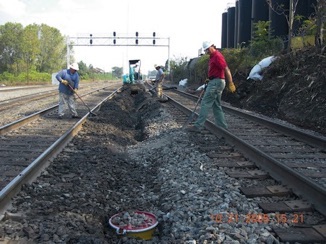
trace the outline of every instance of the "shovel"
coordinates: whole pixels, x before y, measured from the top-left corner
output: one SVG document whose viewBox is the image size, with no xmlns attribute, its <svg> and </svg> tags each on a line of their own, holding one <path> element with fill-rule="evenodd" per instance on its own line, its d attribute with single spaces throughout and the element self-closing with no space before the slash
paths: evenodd
<svg viewBox="0 0 326 244">
<path fill-rule="evenodd" d="M 96 114 L 92 112 L 90 108 L 83 100 L 78 94 L 72 87 L 70 84 L 68 84 L 69 88 L 74 92 L 74 94 L 78 95 L 77 96 L 82 102 L 85 106 L 85 108 L 86 106 L 88 110 L 91 115 L 98 116 Z"/>
</svg>

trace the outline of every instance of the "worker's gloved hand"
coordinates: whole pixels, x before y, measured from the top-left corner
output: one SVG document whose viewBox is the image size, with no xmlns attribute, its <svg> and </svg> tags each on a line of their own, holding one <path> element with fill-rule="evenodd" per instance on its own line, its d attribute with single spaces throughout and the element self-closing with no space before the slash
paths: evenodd
<svg viewBox="0 0 326 244">
<path fill-rule="evenodd" d="M 229 92 L 234 93 L 236 90 L 236 88 L 233 82 L 228 82 L 228 86 L 227 87 Z"/>
<path fill-rule="evenodd" d="M 67 86 L 69 83 L 68 81 L 64 80 L 62 80 L 61 83 Z"/>
<path fill-rule="evenodd" d="M 72 90 L 74 94 L 76 93 L 76 89 L 74 89 Z"/>
<path fill-rule="evenodd" d="M 206 84 L 208 84 L 209 80 L 210 79 L 207 79 L 203 82 Z"/>
</svg>

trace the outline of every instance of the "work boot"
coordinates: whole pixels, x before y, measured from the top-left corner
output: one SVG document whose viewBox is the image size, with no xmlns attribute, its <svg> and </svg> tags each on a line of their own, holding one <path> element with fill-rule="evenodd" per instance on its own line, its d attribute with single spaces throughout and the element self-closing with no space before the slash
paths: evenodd
<svg viewBox="0 0 326 244">
<path fill-rule="evenodd" d="M 187 131 L 192 132 L 201 132 L 201 129 L 196 126 L 190 126 L 186 128 Z"/>
<path fill-rule="evenodd" d="M 77 118 L 77 119 L 81 117 L 78 115 L 72 115 L 72 118 Z"/>
<path fill-rule="evenodd" d="M 163 96 L 158 98 L 159 102 L 164 103 L 164 102 L 168 102 L 168 98 Z"/>
</svg>

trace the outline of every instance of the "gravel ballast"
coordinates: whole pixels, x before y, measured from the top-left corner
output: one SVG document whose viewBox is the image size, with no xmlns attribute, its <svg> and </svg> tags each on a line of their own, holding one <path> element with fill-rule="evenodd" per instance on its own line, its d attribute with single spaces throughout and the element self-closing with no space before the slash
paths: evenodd
<svg viewBox="0 0 326 244">
<path fill-rule="evenodd" d="M 141 90 L 137 94 L 126 89 L 115 98 L 103 104 L 96 117 L 91 118 L 85 124 L 83 129 L 70 143 L 34 183 L 24 186 L 21 192 L 14 198 L 12 207 L 0 222 L 0 241 L 6 242 L 15 241 L 19 243 L 280 243 L 272 234 L 272 223 L 246 223 L 245 218 L 249 212 L 259 213 L 260 209 L 255 202 L 247 199 L 240 192 L 241 182 L 226 175 L 222 168 L 216 167 L 206 155 L 198 150 L 196 143 L 196 136 L 181 129 L 181 125 L 167 112 L 155 98 Z M 151 241 L 138 240 L 125 236 L 120 236 L 107 224 L 110 217 L 120 212 L 136 210 L 151 212 L 157 216 L 159 222 Z M 216 145 L 226 144 L 223 139 L 216 138 Z M 285 228 L 288 224 L 282 224 Z"/>
</svg>

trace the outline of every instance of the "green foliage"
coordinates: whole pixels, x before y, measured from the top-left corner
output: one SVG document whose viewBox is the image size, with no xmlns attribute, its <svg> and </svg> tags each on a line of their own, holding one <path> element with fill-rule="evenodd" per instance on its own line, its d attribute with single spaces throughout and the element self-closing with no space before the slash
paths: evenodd
<svg viewBox="0 0 326 244">
<path fill-rule="evenodd" d="M 38 73 L 48 73 L 50 74 L 62 68 L 62 66 L 66 59 L 66 45 L 64 41 L 64 38 L 57 29 L 48 26 L 44 24 L 40 25 L 34 24 L 28 25 L 24 28 L 21 24 L 7 22 L 9 23 L 0 26 L 0 68 L 1 72 L 8 72 L 14 74 L 14 77 L 26 77 L 26 81 L 34 81 L 35 75 L 31 73 L 34 71 Z M 43 81 L 41 77 L 39 81 Z"/>
<path fill-rule="evenodd" d="M 9 85 L 26 84 L 48 83 L 51 83 L 51 75 L 47 73 L 41 73 L 36 71 L 32 71 L 28 73 L 21 73 L 17 76 L 13 75 L 13 74 L 8 72 L 4 72 L 0 74 L 0 81 L 5 84 Z"/>
<path fill-rule="evenodd" d="M 29 74 L 30 77 L 28 81 L 37 82 L 41 81 L 42 82 L 51 82 L 52 77 L 51 76 L 50 74 L 41 72 L 33 71 Z M 26 74 L 23 73 L 19 75 L 24 78 L 26 79 L 24 80 L 28 80 L 26 78 Z"/>
<path fill-rule="evenodd" d="M 315 43 L 315 36 L 313 35 L 309 35 L 311 36 L 294 37 L 293 37 L 291 45 L 292 47 L 292 49 L 299 49 L 308 46 L 313 46 Z"/>
<path fill-rule="evenodd" d="M 21 72 L 20 68 L 17 64 L 17 61 L 21 58 L 22 48 L 21 50 L 23 27 L 21 24 L 13 23 L 6 23 L 5 25 L 1 25 L 0 28 L 0 70 L 10 72 L 16 75 Z"/>
<path fill-rule="evenodd" d="M 173 60 L 170 61 L 170 68 L 173 81 L 177 81 L 177 82 L 188 77 L 187 67 L 188 61 L 186 57 L 180 57 L 182 58 L 177 58 Z"/>
<path fill-rule="evenodd" d="M 112 73 L 99 73 L 101 74 L 96 74 L 95 79 L 98 80 L 111 80 L 120 79 L 121 75 L 120 77 L 114 77 Z"/>
<path fill-rule="evenodd" d="M 96 80 L 110 80 L 118 78 L 119 77 L 114 76 L 113 73 L 111 73 L 101 72 L 93 67 L 93 65 L 86 66 L 88 65 L 82 61 L 81 60 L 78 64 L 79 66 L 79 70 L 78 72 L 80 76 L 80 79 L 85 81 Z M 121 70 L 121 74 L 122 74 L 122 68 L 114 67 Z M 119 76 L 121 77 L 121 75 Z"/>
<path fill-rule="evenodd" d="M 270 21 L 259 21 L 256 23 L 254 23 L 254 27 L 253 36 L 252 40 L 258 42 L 268 42 L 269 38 L 269 31 Z"/>
<path fill-rule="evenodd" d="M 291 47 L 292 49 L 296 49 L 308 46 L 313 46 L 315 43 L 315 37 L 317 30 L 317 26 L 315 20 L 314 20 L 311 18 L 310 18 L 303 21 L 302 24 L 298 30 L 295 37 L 292 38 Z"/>
<path fill-rule="evenodd" d="M 88 74 L 89 70 L 86 64 L 87 63 L 85 63 L 82 61 L 81 60 L 78 64 L 79 66 L 79 70 L 78 72 L 81 77 L 85 77 L 87 76 L 88 78 Z"/>
<path fill-rule="evenodd" d="M 253 41 L 250 46 L 250 54 L 258 59 L 268 56 L 269 56 L 281 53 L 284 48 L 284 44 L 282 39 L 280 38 L 274 38 L 266 42 L 257 42 Z"/>
<path fill-rule="evenodd" d="M 46 72 L 51 73 L 55 71 L 59 67 L 61 67 L 62 63 L 65 62 L 66 52 L 66 45 L 63 37 L 58 30 L 52 27 L 43 24 L 38 27 L 38 35 L 40 46 L 39 52 L 37 58 L 36 65 L 36 69 L 41 72 Z"/>
<path fill-rule="evenodd" d="M 24 62 L 24 67 L 28 78 L 28 72 L 32 69 L 34 69 L 36 62 L 36 58 L 38 54 L 40 51 L 39 46 L 40 48 L 40 43 L 38 39 L 38 26 L 35 24 L 31 25 L 29 25 L 24 29 L 22 39 L 22 59 Z"/>
<path fill-rule="evenodd" d="M 4 82 L 5 81 L 11 83 L 15 81 L 17 77 L 13 74 L 6 71 L 0 74 L 0 81 Z"/>
<path fill-rule="evenodd" d="M 304 20 L 300 28 L 299 29 L 299 35 L 315 35 L 317 30 L 317 26 L 314 20 L 312 19 L 306 19 L 308 20 Z"/>
<path fill-rule="evenodd" d="M 197 64 L 196 62 L 196 67 L 195 67 L 198 73 L 201 73 L 202 76 L 205 77 L 207 76 L 208 68 L 209 59 L 209 55 L 202 55 L 198 60 Z"/>
<path fill-rule="evenodd" d="M 112 68 L 112 75 L 113 77 L 120 78 L 122 76 L 123 72 L 123 68 L 121 67 L 116 67 L 116 66 Z"/>
<path fill-rule="evenodd" d="M 65 38 L 58 29 L 43 24 L 39 25 L 35 24 L 28 25 L 24 28 L 21 24 L 7 22 L 9 23 L 0 26 L 0 82 L 7 84 L 21 84 L 44 83 L 51 82 L 51 77 L 52 73 L 57 72 L 66 67 L 66 45 Z M 105 80 L 114 78 L 111 73 L 104 73 L 90 65 L 88 66 L 81 61 L 79 64 L 79 73 L 82 80 Z M 74 52 L 70 44 L 70 59 L 73 63 L 74 57 L 72 56 Z M 116 72 L 119 72 L 118 67 Z"/>
<path fill-rule="evenodd" d="M 232 74 L 234 74 L 238 72 L 238 70 L 242 70 L 255 64 L 256 60 L 256 59 L 249 54 L 249 49 L 247 48 L 243 48 L 241 49 L 224 49 L 221 51 L 230 69 Z"/>
<path fill-rule="evenodd" d="M 270 38 L 269 35 L 269 29 L 270 21 L 258 21 L 258 22 L 254 24 L 253 38 L 252 39 L 250 46 L 250 55 L 254 57 L 258 60 L 268 56 L 274 55 L 279 53 L 284 49 L 284 45 L 282 40 L 279 38 Z"/>
<path fill-rule="evenodd" d="M 196 64 L 195 65 L 195 69 L 197 74 L 198 74 L 197 78 L 200 82 L 200 83 L 204 82 L 207 78 L 208 74 L 208 69 L 209 55 L 202 55 L 198 60 Z"/>
</svg>

